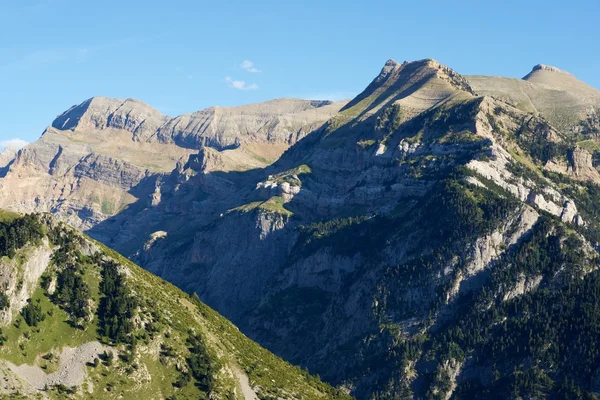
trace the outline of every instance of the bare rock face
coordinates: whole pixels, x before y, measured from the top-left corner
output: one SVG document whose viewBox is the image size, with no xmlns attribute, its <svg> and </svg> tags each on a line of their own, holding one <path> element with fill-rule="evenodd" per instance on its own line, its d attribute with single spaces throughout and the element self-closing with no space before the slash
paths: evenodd
<svg viewBox="0 0 600 400">
<path fill-rule="evenodd" d="M 108 128 L 121 129 L 133 133 L 135 137 L 144 140 L 156 132 L 158 128 L 166 122 L 168 118 L 155 109 L 139 101 L 132 99 L 123 100 L 98 97 L 94 97 L 78 105 L 74 106 L 57 117 L 51 126 L 60 130 L 77 130 L 81 131 L 100 130 Z"/>
<path fill-rule="evenodd" d="M 173 143 L 183 147 L 197 148 L 201 146 L 208 146 L 220 150 L 238 147 L 245 143 L 282 143 L 290 145 L 294 143 L 316 128 L 335 113 L 344 103 L 334 103 L 327 101 L 316 101 L 293 99 L 278 99 L 263 103 L 237 107 L 212 107 L 195 113 L 183 115 L 172 119 L 158 130 L 156 139 L 162 142 Z"/>
<path fill-rule="evenodd" d="M 600 182 L 600 175 L 596 169 L 592 166 L 592 155 L 587 151 L 579 147 L 576 147 L 568 153 L 569 166 L 567 172 L 580 179 L 587 180 L 598 183 Z"/>
<path fill-rule="evenodd" d="M 193 237 L 194 244 L 190 253 L 185 254 L 187 261 L 196 265 L 203 265 L 207 267 L 190 270 L 185 279 L 178 268 L 170 268 L 161 261 L 178 258 L 184 254 L 175 254 L 170 247 L 167 233 L 161 231 L 160 236 L 164 240 L 157 240 L 157 232 L 152 233 L 150 241 L 144 245 L 150 250 L 139 257 L 144 262 L 147 269 L 183 287 L 197 292 L 206 298 L 210 298 L 215 307 L 224 309 L 244 311 L 235 304 L 257 304 L 271 279 L 278 271 L 278 267 L 284 262 L 287 251 L 294 238 L 288 227 L 288 218 L 283 215 L 256 210 L 245 213 L 233 213 L 219 223 L 216 230 L 197 231 Z M 247 268 L 251 265 L 260 265 L 260 268 Z M 162 253 L 162 257 L 154 257 L 157 253 Z M 226 253 L 220 250 L 227 247 Z M 201 286 L 196 284 L 202 280 Z"/>
<path fill-rule="evenodd" d="M 102 155 L 92 153 L 83 158 L 75 167 L 74 174 L 81 177 L 86 177 L 92 180 L 103 183 L 109 186 L 117 187 L 123 190 L 128 190 L 137 185 L 146 174 L 135 166 L 127 162 Z"/>
<path fill-rule="evenodd" d="M 38 283 L 39 279 L 50 263 L 50 259 L 53 252 L 47 240 L 40 245 L 22 249 L 19 252 L 22 260 L 3 258 L 0 262 L 0 283 L 3 289 L 3 293 L 7 295 L 10 305 L 7 309 L 0 311 L 0 324 L 5 324 L 11 321 L 14 316 L 18 314 L 27 303 Z"/>
</svg>

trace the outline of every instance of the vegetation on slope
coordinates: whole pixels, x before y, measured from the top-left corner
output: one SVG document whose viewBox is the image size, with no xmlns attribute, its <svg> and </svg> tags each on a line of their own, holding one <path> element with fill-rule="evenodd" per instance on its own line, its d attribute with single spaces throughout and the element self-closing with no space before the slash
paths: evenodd
<svg viewBox="0 0 600 400">
<path fill-rule="evenodd" d="M 448 323 L 429 341 L 426 358 L 440 360 L 452 360 L 468 365 L 469 370 L 480 371 L 459 383 L 454 398 L 516 398 L 523 397 L 592 398 L 591 392 L 597 392 L 599 388 L 595 382 L 600 354 L 597 349 L 600 296 L 600 276 L 597 271 L 589 273 L 598 267 L 600 260 L 587 258 L 581 238 L 550 219 L 544 217 L 535 227 L 531 237 L 518 248 L 508 254 L 494 271 L 484 288 L 469 302 L 465 301 L 455 320 Z M 504 295 L 519 279 L 541 276 L 540 287 L 509 300 Z M 449 385 L 448 375 L 439 369 L 426 378 L 430 380 L 429 398 L 436 398 L 435 390 Z"/>
<path fill-rule="evenodd" d="M 81 345 L 100 342 L 97 346 L 104 349 L 88 360 L 84 368 L 87 377 L 74 387 L 66 385 L 60 380 L 49 379 L 43 388 L 35 390 L 33 381 L 13 391 L 12 395 L 45 396 L 52 398 L 85 398 L 93 394 L 93 398 L 167 398 L 176 399 L 221 398 L 226 399 L 243 398 L 243 375 L 248 376 L 248 384 L 260 399 L 291 398 L 343 398 L 347 396 L 283 361 L 246 338 L 230 323 L 199 301 L 136 266 L 116 253 L 45 217 L 30 215 L 4 222 L 0 228 L 2 243 L 9 243 L 2 250 L 4 255 L 19 256 L 20 248 L 47 238 L 54 248 L 53 256 L 41 279 L 40 284 L 20 313 L 0 333 L 0 362 L 3 370 L 18 374 L 12 365 L 29 364 L 48 374 L 65 369 L 61 355 L 66 347 L 77 348 Z"/>
</svg>

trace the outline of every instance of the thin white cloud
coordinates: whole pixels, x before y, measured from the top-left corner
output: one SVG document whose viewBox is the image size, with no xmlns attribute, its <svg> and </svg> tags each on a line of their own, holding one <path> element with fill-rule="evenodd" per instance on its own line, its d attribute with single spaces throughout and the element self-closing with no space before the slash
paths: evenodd
<svg viewBox="0 0 600 400">
<path fill-rule="evenodd" d="M 255 67 L 254 68 L 254 64 L 252 61 L 248 60 L 245 60 L 241 63 L 240 68 L 245 70 L 248 72 L 253 73 L 257 73 L 262 72 Z"/>
<path fill-rule="evenodd" d="M 234 80 L 230 77 L 228 75 L 225 79 L 225 80 L 229 87 L 240 90 L 254 90 L 259 89 L 259 86 L 255 83 L 246 83 L 245 81 L 241 80 Z"/>
<path fill-rule="evenodd" d="M 15 148 L 20 149 L 30 143 L 26 141 L 19 138 L 11 138 L 13 139 L 1 140 L 0 143 L 0 148 Z"/>
</svg>

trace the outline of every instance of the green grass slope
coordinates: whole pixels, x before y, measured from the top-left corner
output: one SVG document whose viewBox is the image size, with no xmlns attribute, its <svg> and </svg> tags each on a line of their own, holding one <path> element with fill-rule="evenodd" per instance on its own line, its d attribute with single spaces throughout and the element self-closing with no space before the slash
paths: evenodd
<svg viewBox="0 0 600 400">
<path fill-rule="evenodd" d="M 139 267 L 120 255 L 47 216 L 11 216 L 0 221 L 0 251 L 3 256 L 0 263 L 0 313 L 3 317 L 0 333 L 0 398 L 189 399 L 328 399 L 349 397 L 298 368 L 285 362 L 244 336 L 235 326 L 198 300 Z M 35 247 L 51 248 L 51 258 L 36 263 L 32 259 Z M 23 295 L 36 267 L 42 274 L 24 300 Z M 13 273 L 18 266 L 23 271 Z"/>
</svg>

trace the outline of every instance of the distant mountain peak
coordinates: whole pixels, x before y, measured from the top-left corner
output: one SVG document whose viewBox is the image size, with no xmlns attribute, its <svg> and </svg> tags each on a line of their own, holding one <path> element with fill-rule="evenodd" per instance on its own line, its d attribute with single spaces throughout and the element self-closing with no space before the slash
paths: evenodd
<svg viewBox="0 0 600 400">
<path fill-rule="evenodd" d="M 560 69 L 556 67 L 544 64 L 536 64 L 532 69 L 530 73 L 526 75 L 526 76 L 522 79 L 527 80 L 533 76 L 536 73 L 540 71 L 546 71 L 565 75 L 569 76 L 573 76 L 572 74 L 566 71 Z"/>
<path fill-rule="evenodd" d="M 402 65 L 395 60 L 390 58 L 391 59 L 387 60 L 382 69 L 380 75 L 383 74 L 388 74 L 392 71 L 396 69 L 401 67 Z"/>
<path fill-rule="evenodd" d="M 9 146 L 0 152 L 0 176 L 2 176 L 2 169 L 11 163 L 15 158 L 19 150 L 18 148 L 12 147 Z"/>
<path fill-rule="evenodd" d="M 138 100 L 129 98 L 125 100 L 98 96 L 86 100 L 80 104 L 72 107 L 57 117 L 52 124 L 52 127 L 61 130 L 75 130 L 84 131 L 110 128 L 123 129 L 138 135 L 155 131 L 168 119 L 161 112 Z"/>
</svg>

